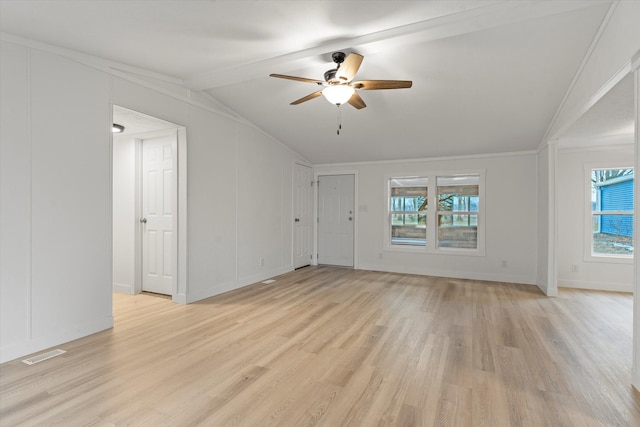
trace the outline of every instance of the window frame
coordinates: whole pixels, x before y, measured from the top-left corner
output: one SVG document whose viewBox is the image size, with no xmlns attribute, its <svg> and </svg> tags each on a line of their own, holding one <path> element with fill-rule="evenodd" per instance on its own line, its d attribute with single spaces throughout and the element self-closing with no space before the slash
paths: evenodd
<svg viewBox="0 0 640 427">
<path fill-rule="evenodd" d="M 595 262 L 614 263 L 629 264 L 633 263 L 637 243 L 633 241 L 634 249 L 634 253 L 630 255 L 620 254 L 602 254 L 593 252 L 593 219 L 594 215 L 631 215 L 633 222 L 635 217 L 635 211 L 592 211 L 591 196 L 592 185 L 591 176 L 593 170 L 618 169 L 634 169 L 633 165 L 621 162 L 602 162 L 585 164 L 584 169 L 584 184 L 585 188 L 584 195 L 584 222 L 583 235 L 584 247 L 583 260 L 586 262 Z M 635 169 L 634 172 L 634 186 L 636 185 L 635 178 Z"/>
<path fill-rule="evenodd" d="M 485 247 L 485 207 L 486 203 L 485 190 L 485 181 L 486 169 L 473 169 L 471 170 L 461 170 L 390 174 L 384 175 L 385 200 L 384 198 L 385 207 L 383 251 L 390 252 L 419 253 L 473 256 L 486 256 Z M 426 245 L 396 244 L 392 243 L 392 217 L 391 202 L 391 179 L 406 179 L 409 178 L 424 178 L 428 179 L 427 190 L 428 203 L 426 213 Z M 448 177 L 463 176 L 466 175 L 476 175 L 478 179 L 478 211 L 438 211 L 437 177 Z M 437 219 L 441 213 L 452 214 L 477 214 L 477 248 L 438 247 L 437 238 L 438 234 Z"/>
</svg>

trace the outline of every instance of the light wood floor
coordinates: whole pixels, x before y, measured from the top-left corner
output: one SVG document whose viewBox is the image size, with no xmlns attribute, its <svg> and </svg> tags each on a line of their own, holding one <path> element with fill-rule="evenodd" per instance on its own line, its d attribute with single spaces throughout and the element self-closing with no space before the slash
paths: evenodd
<svg viewBox="0 0 640 427">
<path fill-rule="evenodd" d="M 1 365 L 0 425 L 18 425 L 267 426 L 433 426 L 640 426 L 640 396 L 630 385 L 632 334 L 632 299 L 630 294 L 562 289 L 559 298 L 546 298 L 534 286 L 529 286 L 362 271 L 324 267 L 310 267 L 278 277 L 272 285 L 259 284 L 186 306 L 153 296 L 114 295 L 115 328 L 62 346 L 68 353 L 33 366 L 14 361 Z"/>
</svg>

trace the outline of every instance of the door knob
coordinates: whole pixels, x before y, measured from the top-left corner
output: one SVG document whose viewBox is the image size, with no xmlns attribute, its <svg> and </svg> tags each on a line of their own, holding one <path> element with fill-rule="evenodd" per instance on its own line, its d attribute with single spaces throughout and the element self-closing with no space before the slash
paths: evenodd
<svg viewBox="0 0 640 427">
<path fill-rule="evenodd" d="M 145 218 L 140 218 L 140 223 L 144 223 L 145 224 L 147 223 L 147 219 Z"/>
</svg>

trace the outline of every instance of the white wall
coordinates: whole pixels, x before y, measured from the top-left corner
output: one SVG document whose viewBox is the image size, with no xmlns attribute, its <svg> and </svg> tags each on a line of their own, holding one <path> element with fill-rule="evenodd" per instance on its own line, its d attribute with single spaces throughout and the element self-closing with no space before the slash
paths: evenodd
<svg viewBox="0 0 640 427">
<path fill-rule="evenodd" d="M 1 232 L 2 250 L 0 254 L 2 307 L 0 322 L 0 360 L 4 361 L 110 327 L 113 323 L 111 311 L 111 213 L 109 77 L 103 73 L 45 52 L 31 50 L 2 42 L 2 75 L 0 97 L 2 101 L 1 127 L 2 131 Z"/>
<path fill-rule="evenodd" d="M 621 263 L 588 260 L 585 256 L 585 246 L 590 242 L 585 237 L 585 201 L 589 184 L 585 179 L 585 165 L 595 167 L 599 165 L 603 167 L 624 165 L 633 167 L 633 143 L 623 146 L 559 150 L 557 174 L 558 208 L 558 286 L 631 292 L 633 277 L 633 262 Z M 578 271 L 571 271 L 574 264 Z"/>
<path fill-rule="evenodd" d="M 315 173 L 320 174 L 341 171 L 358 171 L 357 225 L 358 229 L 356 244 L 358 248 L 356 264 L 362 269 L 414 273 L 456 278 L 466 278 L 532 284 L 536 283 L 537 229 L 536 172 L 536 154 L 524 153 L 516 155 L 502 155 L 487 157 L 448 159 L 427 159 L 419 161 L 395 162 L 385 162 L 339 165 L 322 165 L 314 168 Z M 384 237 L 387 212 L 387 203 L 385 199 L 385 177 L 389 175 L 417 175 L 430 172 L 465 171 L 463 170 L 486 170 L 485 192 L 486 220 L 486 256 L 480 256 L 408 253 L 384 250 Z M 502 261 L 507 261 L 507 267 L 502 267 Z"/>
<path fill-rule="evenodd" d="M 17 46 L 1 43 L 0 48 L 0 222 L 0 313 L 1 317 L 0 330 L 0 341 L 2 348 L 6 346 L 10 349 L 15 347 L 31 336 L 30 296 L 31 290 L 31 262 L 30 258 L 31 208 L 31 145 L 28 128 L 29 124 L 27 112 L 29 107 L 27 70 L 29 59 L 29 52 Z M 4 350 L 1 351 L 0 360 L 4 360 Z"/>
<path fill-rule="evenodd" d="M 254 128 L 213 115 L 198 107 L 190 106 L 188 110 L 189 179 L 189 301 L 193 301 L 261 280 L 293 269 L 291 254 L 292 248 L 292 167 L 294 160 L 304 160 Z"/>
<path fill-rule="evenodd" d="M 248 124 L 216 112 L 215 107 L 189 100 L 186 90 L 172 91 L 94 64 L 87 65 L 50 53 L 3 41 L 1 55 L 1 133 L 2 172 L 0 186 L 0 223 L 1 229 L 0 282 L 0 363 L 113 326 L 111 303 L 112 282 L 130 280 L 130 271 L 112 276 L 112 185 L 120 187 L 118 180 L 111 181 L 111 105 L 116 104 L 184 126 L 187 130 L 188 192 L 187 288 L 183 291 L 188 302 L 213 295 L 291 270 L 291 229 L 292 163 L 303 159 Z M 114 148 L 114 156 L 124 155 L 119 146 Z"/>
</svg>

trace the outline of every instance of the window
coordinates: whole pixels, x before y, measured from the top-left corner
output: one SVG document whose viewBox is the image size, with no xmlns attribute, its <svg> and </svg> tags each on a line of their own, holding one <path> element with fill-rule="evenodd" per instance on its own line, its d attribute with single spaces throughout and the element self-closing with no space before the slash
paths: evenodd
<svg viewBox="0 0 640 427">
<path fill-rule="evenodd" d="M 391 240 L 392 244 L 426 246 L 426 218 L 428 194 L 428 178 L 394 178 L 390 180 L 390 208 Z"/>
<path fill-rule="evenodd" d="M 477 249 L 478 208 L 479 204 L 479 175 L 466 175 L 464 176 L 438 177 L 437 182 L 438 201 L 437 226 L 438 247 Z"/>
<path fill-rule="evenodd" d="M 387 240 L 386 248 L 391 250 L 436 252 L 447 251 L 463 251 L 467 253 L 483 254 L 482 235 L 481 193 L 484 173 L 448 173 L 406 177 L 388 177 L 388 226 L 386 230 Z"/>
<path fill-rule="evenodd" d="M 611 169 L 590 169 L 590 219 L 589 223 L 590 229 L 590 257 L 631 258 L 634 252 L 633 235 L 634 211 L 633 200 L 634 172 L 632 168 Z"/>
</svg>

